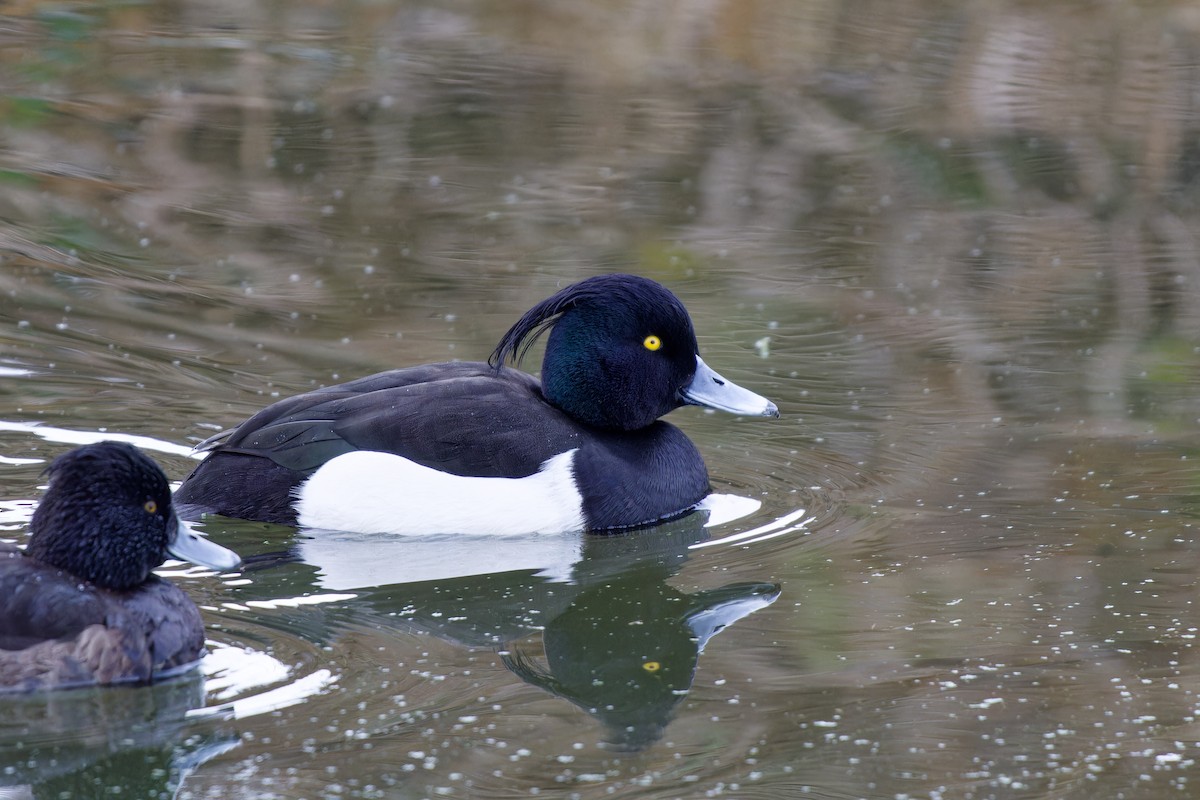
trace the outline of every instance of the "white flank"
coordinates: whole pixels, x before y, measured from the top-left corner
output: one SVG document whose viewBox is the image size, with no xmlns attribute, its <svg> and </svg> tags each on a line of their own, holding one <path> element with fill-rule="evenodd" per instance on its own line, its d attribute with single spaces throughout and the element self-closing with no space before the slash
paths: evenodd
<svg viewBox="0 0 1200 800">
<path fill-rule="evenodd" d="M 584 528 L 582 500 L 574 481 L 572 465 L 575 449 L 545 460 L 538 472 L 524 478 L 461 477 L 441 472 L 392 454 L 359 450 L 338 456 L 321 467 L 296 491 L 298 520 L 303 527 L 370 533 L 457 533 L 505 535 L 575 531 Z"/>
</svg>

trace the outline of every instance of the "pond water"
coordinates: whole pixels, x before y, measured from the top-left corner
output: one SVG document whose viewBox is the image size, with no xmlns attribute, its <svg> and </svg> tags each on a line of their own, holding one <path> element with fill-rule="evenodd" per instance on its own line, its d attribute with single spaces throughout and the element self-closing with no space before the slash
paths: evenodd
<svg viewBox="0 0 1200 800">
<path fill-rule="evenodd" d="M 778 403 L 780 420 L 745 419 L 686 408 L 669 415 L 704 452 L 717 495 L 704 511 L 654 529 L 616 537 L 364 537 L 210 518 L 201 529 L 248 560 L 236 575 L 171 564 L 162 569 L 202 606 L 210 651 L 195 674 L 159 685 L 0 700 L 0 797 L 1153 798 L 1193 796 L 1200 778 L 1200 541 L 1200 242 L 1200 19 L 1191 3 L 714 2 L 227 3 L 188 1 L 3 5 L 0 32 L 0 535 L 21 543 L 49 459 L 83 441 L 127 437 L 149 450 L 177 482 L 192 468 L 191 446 L 281 397 L 393 367 L 457 358 L 481 361 L 522 311 L 567 283 L 605 271 L 633 271 L 665 282 L 692 311 L 704 360 L 724 375 Z"/>
</svg>

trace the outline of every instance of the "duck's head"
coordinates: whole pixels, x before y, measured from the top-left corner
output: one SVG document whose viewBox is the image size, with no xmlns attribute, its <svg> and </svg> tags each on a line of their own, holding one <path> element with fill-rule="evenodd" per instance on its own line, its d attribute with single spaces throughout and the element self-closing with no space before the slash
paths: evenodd
<svg viewBox="0 0 1200 800">
<path fill-rule="evenodd" d="M 655 281 L 633 275 L 611 274 L 590 278 L 568 287 L 533 307 L 504 335 L 488 361 L 497 368 L 510 356 L 519 361 L 539 334 L 550 328 L 542 369 L 542 388 L 548 401 L 578 420 L 602 429 L 631 430 L 642 428 L 681 405 L 694 404 L 752 416 L 779 416 L 775 404 L 719 376 L 700 359 L 694 329 L 686 309 L 672 293 Z"/>
<path fill-rule="evenodd" d="M 140 585 L 169 555 L 220 570 L 235 569 L 241 562 L 235 553 L 194 534 L 178 520 L 172 505 L 171 492 L 166 476 L 155 462 L 131 445 L 110 440 L 78 448 L 60 456 L 48 468 L 49 488 L 33 514 L 27 555 L 105 588 L 125 589 Z"/>
</svg>

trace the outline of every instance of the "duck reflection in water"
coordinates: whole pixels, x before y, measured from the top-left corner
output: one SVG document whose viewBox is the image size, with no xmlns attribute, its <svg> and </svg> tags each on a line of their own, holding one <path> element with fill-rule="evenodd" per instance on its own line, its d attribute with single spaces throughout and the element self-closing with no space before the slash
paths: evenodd
<svg viewBox="0 0 1200 800">
<path fill-rule="evenodd" d="M 779 586 L 767 583 L 738 583 L 689 595 L 668 585 L 660 565 L 650 564 L 581 592 L 565 611 L 548 623 L 541 637 L 547 667 L 543 668 L 517 648 L 501 656 L 504 664 L 519 678 L 574 703 L 606 724 L 608 744 L 620 750 L 638 750 L 650 745 L 662 735 L 674 709 L 691 687 L 700 653 L 713 635 L 742 617 L 773 602 L 779 595 Z"/>
<path fill-rule="evenodd" d="M 355 599 L 329 612 L 321 626 L 393 628 L 432 634 L 457 645 L 498 649 L 503 664 L 521 679 L 581 707 L 604 724 L 607 745 L 624 750 L 645 748 L 658 739 L 691 685 L 701 652 L 714 634 L 743 617 L 774 602 L 780 592 L 776 584 L 752 582 L 689 593 L 666 584 L 688 560 L 691 545 L 709 538 L 704 512 L 646 530 L 611 536 L 570 535 L 529 537 L 494 562 L 497 572 L 461 575 L 476 568 L 462 565 L 474 553 L 495 553 L 495 544 L 466 537 L 386 538 L 321 531 L 302 532 L 290 554 L 298 563 L 264 571 L 242 591 L 268 592 L 276 575 L 295 589 L 297 580 L 333 592 L 354 591 Z M 270 561 L 272 554 L 265 553 L 249 560 Z M 327 612 L 315 606 L 305 616 Z M 316 575 L 296 575 L 315 568 Z"/>
<path fill-rule="evenodd" d="M 231 732 L 200 728 L 187 716 L 194 709 L 204 707 L 206 694 L 203 674 L 195 671 L 145 687 L 85 688 L 76 691 L 3 696 L 0 738 L 0 798 L 78 798 L 103 796 L 129 798 L 175 797 L 188 775 L 207 761 L 238 746 L 240 738 Z"/>
</svg>

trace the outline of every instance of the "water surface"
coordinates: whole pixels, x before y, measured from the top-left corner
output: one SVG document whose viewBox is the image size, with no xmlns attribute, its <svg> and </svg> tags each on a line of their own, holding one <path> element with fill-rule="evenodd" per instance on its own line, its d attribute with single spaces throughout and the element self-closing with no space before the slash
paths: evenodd
<svg viewBox="0 0 1200 800">
<path fill-rule="evenodd" d="M 146 446 L 177 482 L 192 468 L 191 446 L 278 398 L 392 367 L 454 358 L 482 360 L 522 311 L 563 285 L 603 271 L 630 270 L 667 283 L 692 311 L 704 359 L 725 376 L 778 402 L 781 420 L 749 420 L 684 408 L 670 416 L 703 450 L 716 492 L 755 501 L 749 514 L 720 522 L 703 513 L 629 536 L 494 540 L 380 540 L 214 519 L 203 530 L 249 558 L 245 572 L 225 576 L 176 564 L 163 569 L 202 606 L 211 648 L 198 673 L 163 685 L 5 701 L 0 723 L 0 780 L 21 797 L 686 797 L 961 798 L 1188 797 L 1199 778 L 1196 633 L 1200 248 L 1195 245 L 1200 25 L 1189 3 L 949 6 L 938 3 L 529 3 L 479 3 L 9 4 L 0 40 L 0 535 L 21 542 L 48 460 L 79 442 L 116 435 Z"/>
</svg>

